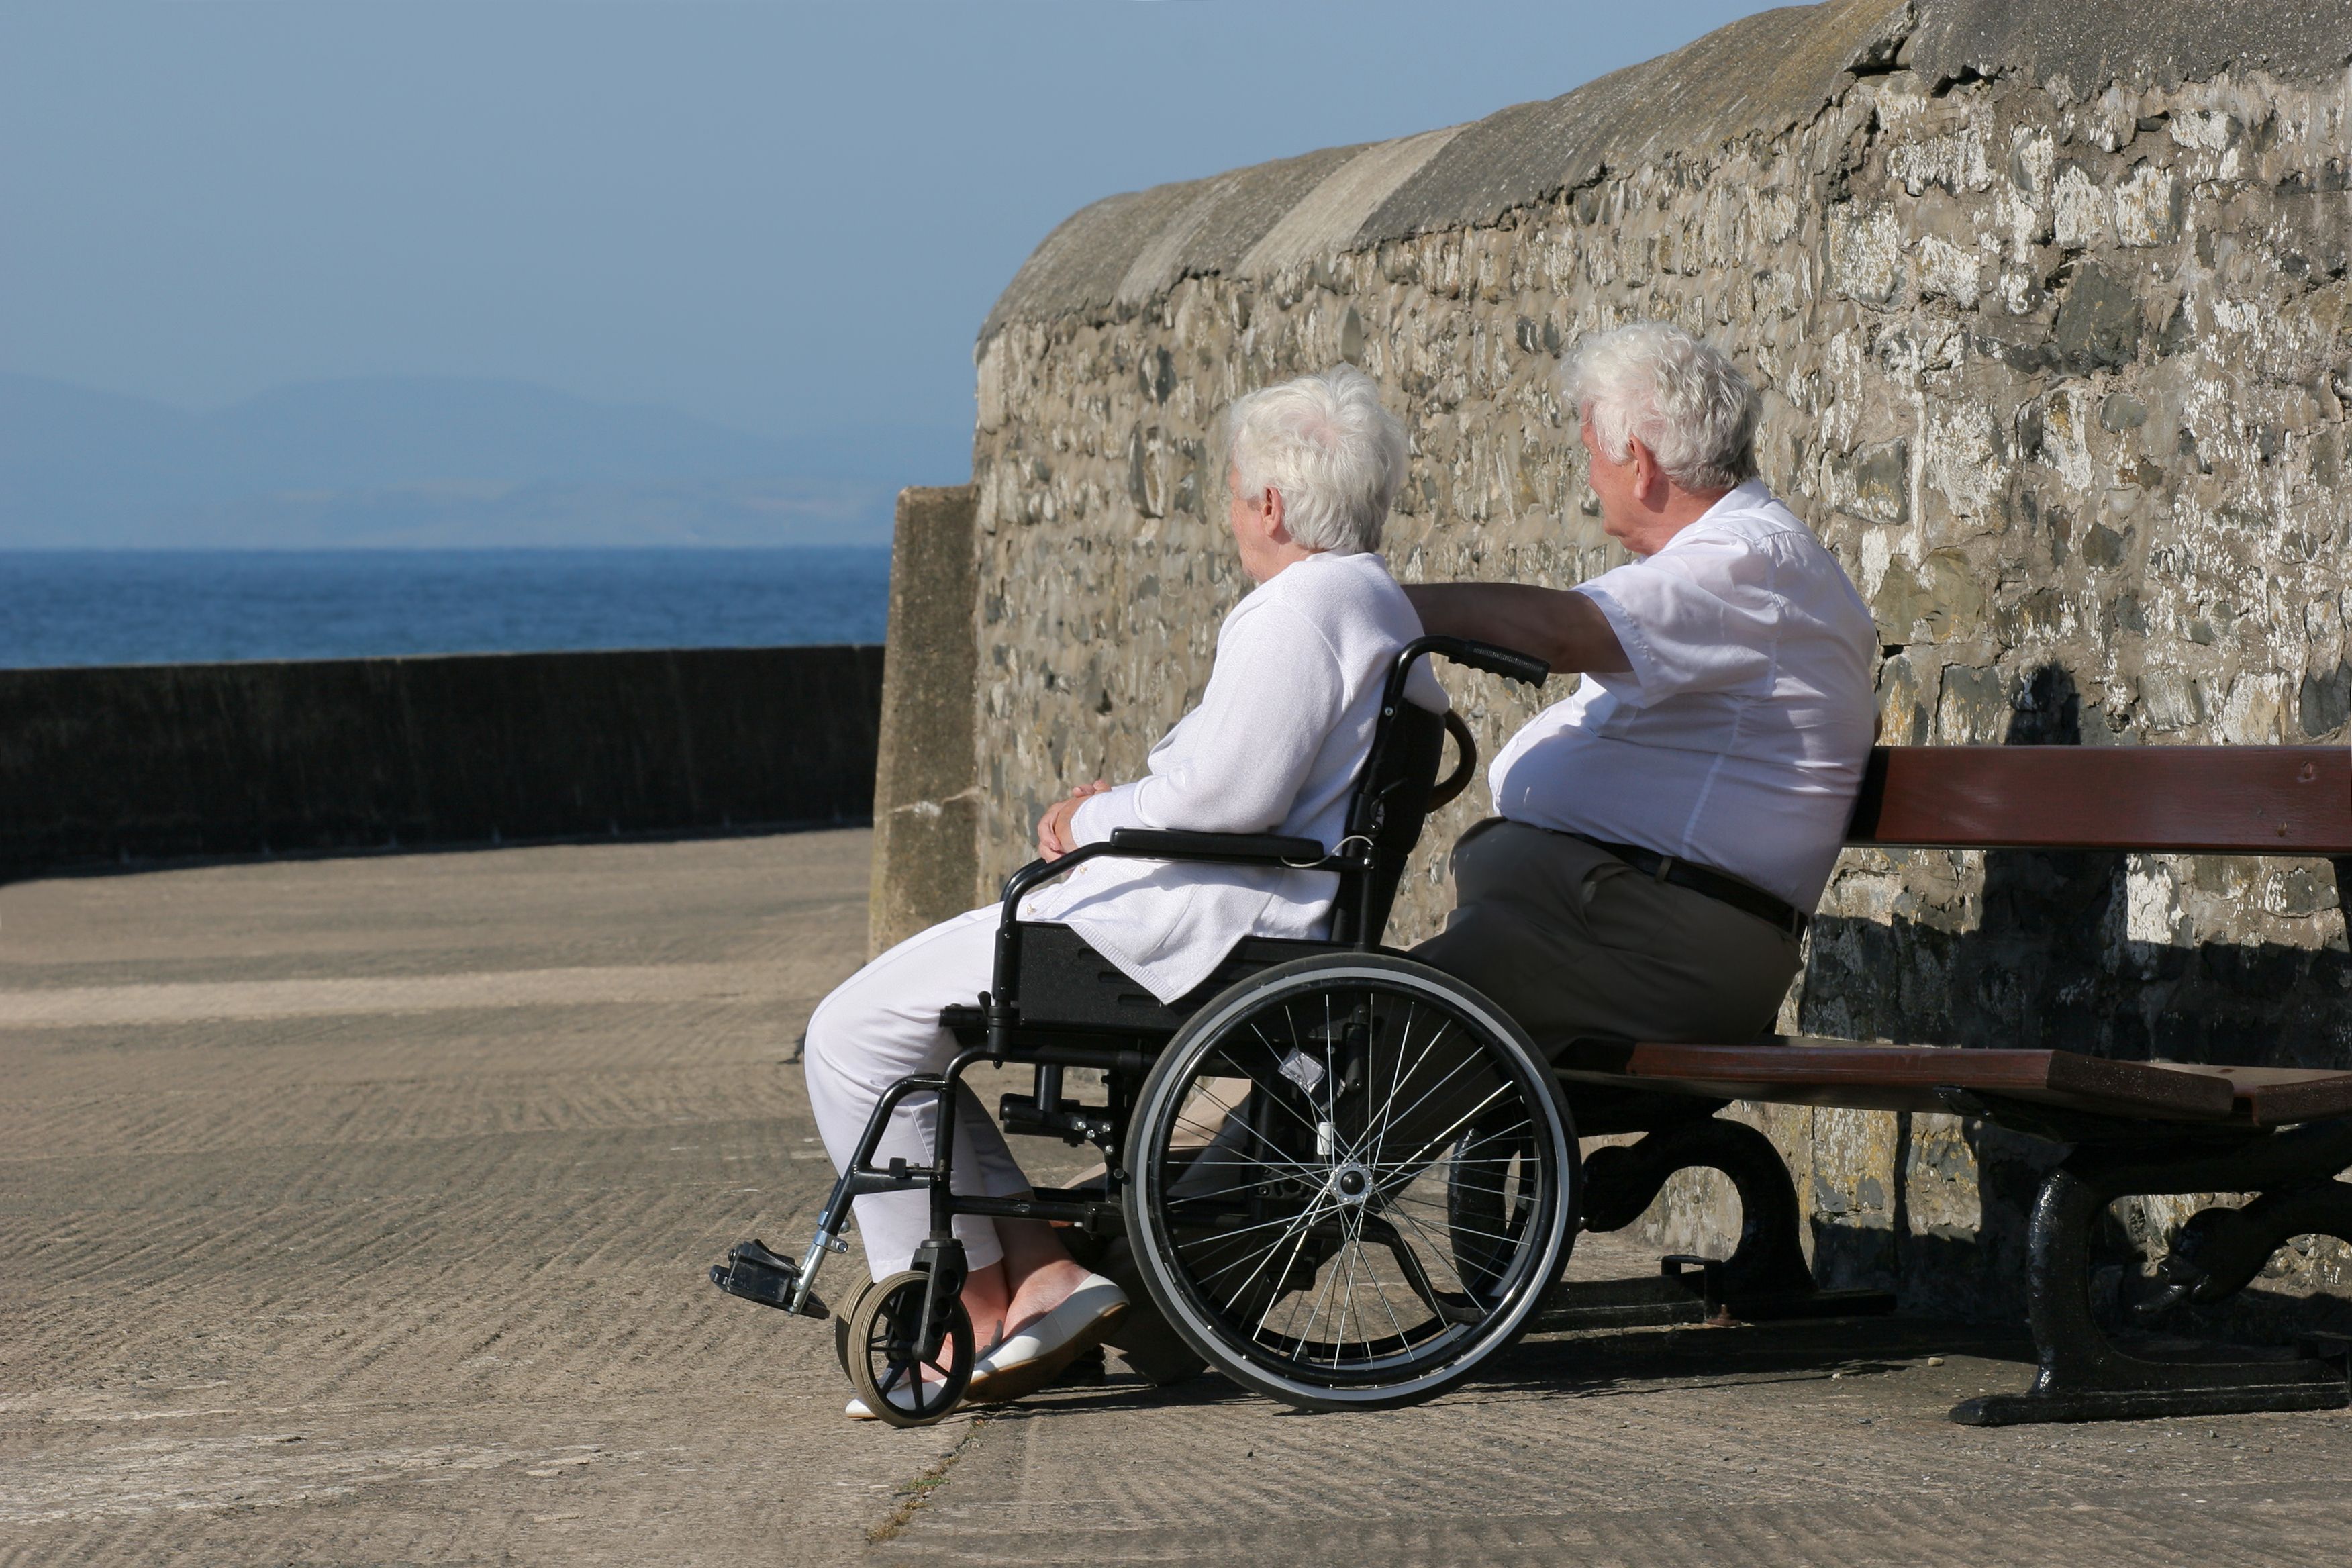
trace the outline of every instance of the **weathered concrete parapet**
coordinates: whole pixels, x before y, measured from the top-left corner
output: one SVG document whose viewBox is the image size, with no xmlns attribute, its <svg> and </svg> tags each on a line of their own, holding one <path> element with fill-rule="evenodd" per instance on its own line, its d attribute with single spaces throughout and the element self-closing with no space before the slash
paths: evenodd
<svg viewBox="0 0 2352 1568">
<path fill-rule="evenodd" d="M 0 879 L 138 858 L 304 853 L 864 823 L 870 809 L 884 657 L 880 646 L 610 651 L 0 670 Z"/>
<path fill-rule="evenodd" d="M 1410 426 L 1413 456 L 1388 552 L 1402 576 L 1577 583 L 1617 563 L 1549 377 L 1563 347 L 1583 332 L 1640 316 L 1679 320 L 1730 348 L 1765 386 L 1764 474 L 1844 563 L 1879 619 L 1885 733 L 1898 743 L 2252 743 L 2345 740 L 2352 715 L 2352 506 L 2343 489 L 2352 374 L 2352 5 L 2343 0 L 1845 0 L 1765 13 L 1563 97 L 1458 127 L 1107 199 L 1062 224 L 1009 286 L 981 338 L 975 456 L 980 873 L 998 876 L 1024 858 L 1035 813 L 1077 777 L 1132 775 L 1153 738 L 1200 694 L 1220 618 L 1245 588 L 1223 529 L 1207 442 L 1215 410 L 1243 391 L 1346 358 L 1373 374 Z M 1919 854 L 1849 856 L 1827 899 L 1790 1025 L 1855 1037 L 1990 1045 L 2028 1039 L 2126 1055 L 2301 1064 L 2352 1062 L 2352 956 L 2330 868 L 2291 860 Z M 1797 1157 L 1830 1278 L 1901 1279 L 1945 1302 L 2004 1298 L 2033 1149 L 1949 1119 L 1778 1111 L 1761 1118 Z M 1441 851 L 1486 804 L 1476 790 L 1435 824 L 1398 908 L 1396 937 L 1429 931 L 1445 906 Z M 1499 682 L 1457 682 L 1487 752 L 1533 710 Z"/>
<path fill-rule="evenodd" d="M 870 951 L 877 953 L 930 924 L 972 906 L 978 871 L 971 692 L 975 677 L 973 522 L 976 491 L 966 486 L 902 489 L 896 517 L 874 813 L 875 835 L 869 919 Z"/>
</svg>

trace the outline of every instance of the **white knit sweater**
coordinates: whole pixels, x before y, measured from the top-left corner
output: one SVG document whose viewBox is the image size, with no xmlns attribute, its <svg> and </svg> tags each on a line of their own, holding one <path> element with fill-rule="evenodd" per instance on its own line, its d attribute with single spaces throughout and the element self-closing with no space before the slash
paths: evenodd
<svg viewBox="0 0 2352 1568">
<path fill-rule="evenodd" d="M 1098 842 L 1118 827 L 1293 835 L 1336 846 L 1378 716 L 1381 694 L 1394 654 L 1423 631 L 1417 616 L 1379 554 L 1317 555 L 1292 564 L 1247 595 L 1222 624 L 1210 679 L 1201 702 L 1153 747 L 1146 776 L 1087 801 L 1072 818 L 1074 837 Z M 1026 919 L 1062 921 L 1164 1003 L 1198 986 L 1245 934 L 1298 938 L 1324 936 L 1338 878 L 1329 872 L 1106 858 L 1088 863 L 1026 900 Z M 1424 663 L 1407 693 L 1419 706 L 1443 711 L 1446 697 Z"/>
</svg>

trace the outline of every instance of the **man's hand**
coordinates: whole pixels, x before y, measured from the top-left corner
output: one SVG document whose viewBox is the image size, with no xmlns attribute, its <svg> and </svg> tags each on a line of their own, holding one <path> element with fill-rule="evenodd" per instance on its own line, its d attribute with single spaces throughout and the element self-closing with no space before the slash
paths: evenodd
<svg viewBox="0 0 2352 1568">
<path fill-rule="evenodd" d="M 1040 818 L 1037 832 L 1037 844 L 1041 857 L 1049 861 L 1055 860 L 1078 847 L 1071 834 L 1068 823 L 1080 805 L 1090 796 L 1108 791 L 1111 786 L 1107 781 L 1097 779 L 1091 784 L 1074 786 L 1070 795 L 1049 807 Z"/>
</svg>

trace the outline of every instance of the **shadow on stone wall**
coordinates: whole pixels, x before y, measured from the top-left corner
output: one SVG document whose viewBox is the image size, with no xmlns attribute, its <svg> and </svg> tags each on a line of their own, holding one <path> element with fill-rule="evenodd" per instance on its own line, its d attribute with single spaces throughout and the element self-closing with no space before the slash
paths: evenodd
<svg viewBox="0 0 2352 1568">
<path fill-rule="evenodd" d="M 1806 982 L 1808 1028 L 1823 1005 L 1833 1003 L 1839 1025 L 1866 1037 L 1979 1047 L 2017 1046 L 2071 1049 L 2120 1058 L 2323 1068 L 2352 1063 L 2345 1002 L 2352 994 L 2352 956 L 2340 947 L 2312 950 L 2275 943 L 2176 945 L 2127 940 L 2124 855 L 2011 850 L 1986 853 L 1978 921 L 1966 931 L 1901 915 L 1890 923 L 1832 916 L 1820 921 Z M 2005 736 L 2012 745 L 2083 744 L 2078 697 L 2065 670 L 2047 665 L 2032 676 Z"/>
<path fill-rule="evenodd" d="M 1925 913 L 1899 913 L 1891 922 L 1830 915 L 1817 922 L 1799 1018 L 1806 1031 L 1906 1043 L 2067 1049 L 2114 1058 L 2257 1066 L 2352 1066 L 2352 952 L 2266 942 L 2175 944 L 2130 940 L 2126 855 L 2013 850 L 1987 852 L 1973 929 L 1953 930 Z M 1973 1316 L 2011 1315 L 2022 1308 L 2027 1217 L 2040 1181 L 2063 1151 L 1991 1124 L 1905 1114 L 1895 1117 L 1892 1192 L 1841 1192 L 1833 1180 L 1816 1180 L 1813 1208 L 1816 1274 L 1826 1283 L 1896 1289 L 1909 1309 Z M 2048 664 L 2024 683 L 2003 739 L 2011 745 L 2084 744 L 2079 692 L 2066 669 Z M 2127 1200 L 2112 1211 L 2102 1261 L 2118 1276 L 2164 1245 L 2180 1213 L 2177 1204 Z M 1964 1192 L 1974 1182 L 1976 1223 L 1957 1223 L 1932 1200 L 1937 1192 Z M 2315 1266 L 2325 1277 L 2342 1272 L 2324 1247 Z M 2296 1312 L 2336 1316 L 2340 1302 Z"/>
</svg>

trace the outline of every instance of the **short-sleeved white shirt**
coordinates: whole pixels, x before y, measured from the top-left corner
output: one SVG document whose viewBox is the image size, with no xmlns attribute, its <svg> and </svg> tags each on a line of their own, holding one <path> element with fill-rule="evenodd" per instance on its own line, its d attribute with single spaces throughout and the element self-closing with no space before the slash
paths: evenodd
<svg viewBox="0 0 2352 1568">
<path fill-rule="evenodd" d="M 1839 851 L 1874 737 L 1875 631 L 1871 615 L 1836 560 L 1758 479 L 1733 489 L 1656 552 L 1580 585 L 1610 621 L 1632 670 L 1585 675 L 1576 694 L 1539 713 L 1504 748 L 1488 774 L 1497 811 L 1507 819 L 1646 848 L 1727 872 L 1809 911 L 1817 904 Z"/>
</svg>

